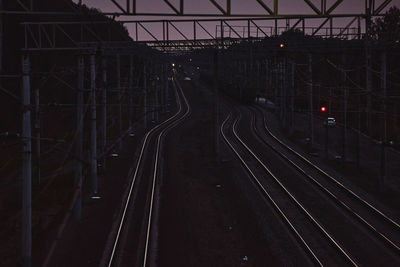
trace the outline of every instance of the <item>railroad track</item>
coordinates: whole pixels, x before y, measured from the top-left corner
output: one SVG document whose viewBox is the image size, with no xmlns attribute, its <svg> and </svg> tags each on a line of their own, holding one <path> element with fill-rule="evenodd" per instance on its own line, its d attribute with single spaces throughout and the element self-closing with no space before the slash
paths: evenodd
<svg viewBox="0 0 400 267">
<path fill-rule="evenodd" d="M 255 108 L 253 112 L 252 126 L 256 134 L 264 144 L 276 152 L 281 158 L 287 162 L 302 174 L 306 178 L 337 203 L 343 208 L 347 210 L 349 214 L 361 222 L 363 225 L 384 242 L 396 253 L 400 255 L 400 224 L 374 206 L 374 205 L 361 197 L 351 189 L 347 187 L 337 179 L 330 175 L 286 144 L 270 131 L 266 122 L 266 116 L 260 108 Z M 279 146 L 280 147 L 273 146 L 272 141 Z M 283 152 L 287 151 L 292 157 Z M 280 150 L 279 147 L 283 148 L 284 151 Z"/>
<path fill-rule="evenodd" d="M 350 218 L 349 211 L 343 212 L 343 207 L 320 191 L 316 186 L 304 181 L 303 175 L 287 161 L 283 161 L 281 157 L 266 144 L 257 132 L 254 114 L 252 119 L 247 118 L 242 120 L 243 111 L 239 111 L 235 119 L 233 115 L 228 116 L 221 127 L 221 133 L 225 141 L 239 159 L 259 188 L 297 239 L 299 243 L 307 253 L 313 262 L 319 265 L 351 265 L 355 266 L 387 263 L 400 263 L 395 247 L 388 251 L 389 244 L 387 240 L 383 246 L 376 236 L 371 237 L 371 228 L 368 232 L 364 230 L 359 219 Z M 368 255 L 366 247 L 374 251 Z M 351 242 L 352 235 L 358 236 Z M 251 124 L 243 126 L 246 122 Z"/>
<path fill-rule="evenodd" d="M 111 235 L 110 241 L 106 248 L 100 266 L 150 266 L 153 259 L 151 254 L 152 240 L 154 240 L 153 228 L 154 220 L 154 208 L 157 201 L 157 181 L 160 174 L 160 163 L 162 151 L 162 142 L 169 130 L 175 127 L 189 116 L 190 112 L 190 107 L 188 102 L 178 81 L 174 78 L 173 83 L 175 90 L 176 103 L 178 108 L 175 114 L 163 122 L 151 129 L 144 137 L 135 167 L 129 174 L 130 182 L 121 214 L 115 226 L 115 230 Z"/>
</svg>

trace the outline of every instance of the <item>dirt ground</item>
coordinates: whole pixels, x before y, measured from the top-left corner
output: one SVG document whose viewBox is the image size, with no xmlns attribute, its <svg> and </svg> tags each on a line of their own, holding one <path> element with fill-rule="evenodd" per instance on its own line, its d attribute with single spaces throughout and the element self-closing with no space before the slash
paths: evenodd
<svg viewBox="0 0 400 267">
<path fill-rule="evenodd" d="M 157 260 L 158 266 L 281 266 L 287 264 L 292 264 L 301 257 L 294 247 L 289 247 L 292 242 L 285 231 L 280 228 L 280 223 L 270 209 L 265 210 L 261 208 L 266 206 L 264 200 L 258 198 L 247 174 L 225 148 L 222 142 L 219 149 L 224 150 L 220 159 L 216 160 L 214 148 L 213 94 L 202 86 L 194 86 L 190 83 L 181 83 L 185 93 L 188 97 L 192 108 L 191 118 L 184 123 L 184 127 L 175 130 L 168 135 L 166 144 L 164 176 L 161 188 L 158 255 Z M 220 124 L 224 114 L 220 113 Z M 287 245 L 279 244 L 281 241 Z"/>
</svg>

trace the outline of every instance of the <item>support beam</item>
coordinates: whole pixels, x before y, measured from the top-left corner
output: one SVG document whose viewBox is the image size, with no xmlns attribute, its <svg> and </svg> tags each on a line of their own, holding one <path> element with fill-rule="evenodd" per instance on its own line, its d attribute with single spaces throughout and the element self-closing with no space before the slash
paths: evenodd
<svg viewBox="0 0 400 267">
<path fill-rule="evenodd" d="M 296 64 L 294 60 L 292 60 L 291 63 L 291 70 L 290 68 L 291 73 L 290 78 L 291 78 L 290 83 L 290 93 L 289 91 L 290 97 L 290 134 L 293 134 L 294 130 L 294 124 L 295 120 L 294 115 L 294 110 L 295 92 L 295 72 Z"/>
<path fill-rule="evenodd" d="M 77 87 L 77 103 L 76 107 L 77 117 L 76 126 L 75 161 L 75 168 L 74 187 L 77 188 L 81 183 L 83 172 L 83 137 L 84 111 L 83 113 L 84 107 L 84 60 L 83 56 L 79 56 L 78 59 Z M 74 218 L 77 222 L 81 219 L 82 207 L 82 191 L 79 187 L 80 193 L 75 203 L 73 211 Z"/>
<path fill-rule="evenodd" d="M 161 63 L 160 66 L 160 72 L 161 70 L 160 77 L 160 84 L 161 102 L 161 112 L 164 113 L 165 111 L 165 107 L 166 103 L 165 98 L 165 78 L 166 80 L 165 73 L 165 64 Z"/>
<path fill-rule="evenodd" d="M 365 73 L 366 81 L 366 96 L 367 100 L 366 107 L 366 121 L 367 133 L 370 137 L 372 133 L 372 124 L 371 126 L 372 118 L 371 119 L 372 114 L 372 74 L 371 70 L 372 66 L 372 56 L 371 49 L 370 45 L 368 41 L 366 41 L 365 46 L 365 67 L 366 75 Z"/>
<path fill-rule="evenodd" d="M 129 60 L 129 80 L 128 84 L 129 96 L 129 126 L 130 132 L 132 132 L 133 122 L 133 80 L 134 78 L 133 55 L 130 55 Z"/>
<path fill-rule="evenodd" d="M 3 62 L 4 58 L 3 53 L 3 48 L 4 38 L 3 34 L 4 30 L 3 28 L 4 20 L 4 14 L 0 14 L 0 73 L 4 72 L 3 71 Z M 3 4 L 3 0 L 0 0 L 0 11 L 3 11 L 4 7 Z"/>
<path fill-rule="evenodd" d="M 219 145 L 219 135 L 220 137 L 219 128 L 219 96 L 218 92 L 219 90 L 218 86 L 219 70 L 219 63 L 220 55 L 221 51 L 216 50 L 214 53 L 213 61 L 214 65 L 214 86 L 213 90 L 214 96 L 214 149 L 216 157 L 216 160 L 219 161 L 219 154 L 220 150 Z"/>
<path fill-rule="evenodd" d="M 40 111 L 40 92 L 39 88 L 35 88 L 35 121 L 34 125 L 35 131 L 35 139 L 36 137 L 35 144 L 36 142 L 35 149 L 35 177 L 38 185 L 39 184 L 41 183 L 41 167 L 40 169 L 41 163 L 41 132 Z"/>
<path fill-rule="evenodd" d="M 310 140 L 310 144 L 313 145 L 314 143 L 314 120 L 313 101 L 313 83 L 312 72 L 313 74 L 312 65 L 312 54 L 308 54 L 308 81 L 309 101 L 309 124 Z"/>
<path fill-rule="evenodd" d="M 347 109 L 348 93 L 348 89 L 346 85 L 346 81 L 347 77 L 345 70 L 346 58 L 346 56 L 343 52 L 342 57 L 341 82 L 343 90 L 343 127 L 342 134 L 343 138 L 342 147 L 342 160 L 345 162 L 347 158 Z"/>
<path fill-rule="evenodd" d="M 165 93 L 165 105 L 166 112 L 169 112 L 169 82 L 168 77 L 169 79 L 169 75 L 168 68 L 169 70 L 169 65 L 167 62 L 165 65 L 165 89 L 164 87 Z"/>
<path fill-rule="evenodd" d="M 148 128 L 147 127 L 147 91 L 147 70 L 146 61 L 144 61 L 143 68 L 143 104 L 144 108 L 143 106 L 144 119 L 143 117 L 144 123 L 144 129 Z"/>
<path fill-rule="evenodd" d="M 160 94 L 159 85 L 159 80 L 155 78 L 154 81 L 155 99 L 155 121 L 158 122 L 159 120 L 160 103 L 159 98 L 159 92 Z M 156 65 L 155 68 L 155 74 L 159 79 L 159 65 Z"/>
<path fill-rule="evenodd" d="M 120 67 L 121 69 L 120 59 L 120 55 L 116 55 L 116 75 L 117 81 L 118 109 L 118 138 L 119 140 L 117 145 L 118 151 L 120 151 L 122 147 L 122 98 L 121 79 L 121 72 Z"/>
<path fill-rule="evenodd" d="M 387 162 L 386 155 L 386 147 L 388 143 L 387 128 L 387 58 L 385 50 L 381 55 L 381 87 L 383 98 L 383 117 L 384 115 L 383 121 L 384 123 L 381 144 L 382 142 L 381 149 L 381 155 L 380 178 L 380 190 L 381 192 L 385 191 L 385 184 L 387 179 L 386 160 Z"/>
<path fill-rule="evenodd" d="M 91 184 L 91 190 L 92 196 L 96 196 L 98 193 L 98 185 L 97 162 L 97 127 L 96 104 L 96 60 L 95 55 L 90 55 L 90 86 L 91 84 L 90 97 L 91 103 L 90 108 L 91 128 L 90 149 L 91 153 L 90 154 L 90 162 Z"/>
<path fill-rule="evenodd" d="M 31 116 L 30 103 L 31 105 L 30 96 L 30 59 L 28 55 L 23 55 L 22 58 L 22 112 L 22 222 L 21 226 L 22 240 L 21 252 L 22 264 L 23 267 L 31 267 L 32 249 L 32 162 L 31 139 Z"/>
<path fill-rule="evenodd" d="M 107 78 L 107 58 L 103 56 L 102 61 L 102 113 L 101 111 L 102 119 L 102 130 L 101 139 L 102 141 L 101 148 L 103 156 L 101 160 L 102 160 L 102 167 L 103 171 L 105 170 L 107 162 L 106 161 L 107 155 L 106 157 L 107 141 L 108 136 L 107 133 L 107 129 L 108 125 L 107 120 L 107 87 L 108 83 Z"/>
</svg>

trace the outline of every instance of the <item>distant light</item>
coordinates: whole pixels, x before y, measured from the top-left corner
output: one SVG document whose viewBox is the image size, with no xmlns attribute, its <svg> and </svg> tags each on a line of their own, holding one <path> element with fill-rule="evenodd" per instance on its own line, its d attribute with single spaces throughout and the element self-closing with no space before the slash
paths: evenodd
<svg viewBox="0 0 400 267">
<path fill-rule="evenodd" d="M 321 109 L 322 112 L 325 112 L 326 111 L 326 107 L 324 106 L 322 106 Z"/>
<path fill-rule="evenodd" d="M 191 63 L 192 59 L 192 58 L 190 58 L 189 60 Z"/>
<path fill-rule="evenodd" d="M 172 67 L 175 67 L 175 63 L 172 63 Z"/>
<path fill-rule="evenodd" d="M 199 68 L 201 67 L 197 67 L 197 70 L 201 69 Z"/>
<path fill-rule="evenodd" d="M 283 48 L 285 46 L 282 42 L 280 45 L 280 48 Z"/>
</svg>

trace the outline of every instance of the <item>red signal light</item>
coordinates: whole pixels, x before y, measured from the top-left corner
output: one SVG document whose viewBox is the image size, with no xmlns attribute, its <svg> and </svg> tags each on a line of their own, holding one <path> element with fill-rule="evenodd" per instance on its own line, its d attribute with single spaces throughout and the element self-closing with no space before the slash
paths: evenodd
<svg viewBox="0 0 400 267">
<path fill-rule="evenodd" d="M 326 111 L 326 107 L 324 106 L 322 106 L 320 110 L 323 112 L 325 112 Z"/>
</svg>

